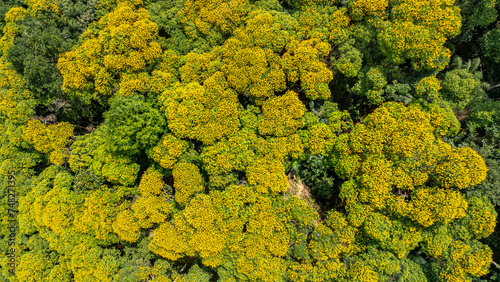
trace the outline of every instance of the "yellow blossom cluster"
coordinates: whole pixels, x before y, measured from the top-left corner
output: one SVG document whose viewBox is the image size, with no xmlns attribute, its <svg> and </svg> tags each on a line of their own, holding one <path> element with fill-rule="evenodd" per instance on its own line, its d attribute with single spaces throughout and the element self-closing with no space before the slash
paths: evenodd
<svg viewBox="0 0 500 282">
<path fill-rule="evenodd" d="M 203 184 L 203 180 L 201 175 L 197 166 L 191 163 L 179 163 L 174 166 L 172 173 L 174 178 L 175 197 L 175 201 L 180 204 L 185 204 L 190 200 L 188 199 L 196 193 L 201 192 L 204 190 Z"/>
<path fill-rule="evenodd" d="M 113 125 L 114 108 L 104 115 L 104 122 L 92 133 L 75 138 L 68 161 L 72 173 L 63 167 L 74 126 L 65 122 L 47 125 L 34 118 L 28 121 L 32 99 L 22 80 L 8 64 L 0 62 L 0 120 L 22 119 L 22 138 L 7 136 L 19 148 L 32 144 L 35 150 L 48 155 L 53 164 L 31 183 L 29 192 L 20 200 L 20 230 L 32 238 L 22 248 L 40 247 L 51 252 L 31 251 L 21 255 L 17 278 L 28 281 L 67 281 L 69 276 L 76 281 L 111 281 L 129 279 L 163 281 L 209 281 L 202 268 L 210 268 L 224 281 L 383 281 L 392 279 L 424 281 L 422 268 L 407 256 L 419 247 L 443 281 L 459 281 L 486 274 L 493 252 L 478 241 L 494 232 L 496 212 L 486 198 L 467 197 L 459 191 L 484 181 L 487 171 L 485 161 L 472 148 L 455 148 L 439 139 L 458 130 L 451 110 L 431 105 L 407 106 L 393 102 L 382 104 L 389 90 L 412 88 L 397 81 L 388 86 L 388 77 L 400 76 L 407 70 L 394 66 L 410 63 L 416 71 L 431 71 L 412 80 L 417 99 L 438 100 L 441 86 L 435 72 L 445 69 L 451 52 L 443 44 L 461 28 L 459 11 L 450 0 L 354 0 L 340 3 L 336 0 L 288 0 L 295 13 L 274 10 L 282 1 L 214 0 L 187 0 L 148 8 L 174 7 L 154 15 L 172 22 L 161 25 L 168 38 L 159 39 L 159 26 L 153 22 L 142 0 L 99 0 L 96 8 L 112 10 L 90 26 L 70 52 L 61 54 L 57 66 L 63 78 L 63 89 L 72 98 L 87 104 L 97 101 L 104 106 L 113 95 L 146 94 L 149 103 L 165 116 L 155 132 L 161 135 L 137 150 L 115 149 L 128 142 L 114 143 L 106 139 Z M 332 210 L 321 215 L 303 197 L 311 197 L 306 188 L 298 192 L 286 170 L 300 168 L 303 160 L 316 161 L 309 166 L 313 174 L 317 166 L 322 165 L 326 193 L 339 189 L 343 212 Z M 371 105 L 379 105 L 354 125 L 348 112 L 338 110 L 330 91 L 340 85 L 332 82 L 334 70 L 355 84 L 347 90 L 366 98 Z M 7 52 L 25 15 L 47 11 L 58 13 L 60 0 L 26 0 L 29 9 L 15 8 L 6 15 L 6 28 L 0 43 L 1 52 Z M 179 55 L 178 51 L 161 49 L 187 39 L 224 42 L 206 52 Z M 366 46 L 375 47 L 381 54 L 360 53 Z M 155 261 L 134 257 L 151 251 Z M 180 263 L 190 267 L 186 274 L 178 272 Z M 127 258 L 119 253 L 124 241 Z M 383 59 L 384 67 L 371 65 Z M 148 138 L 136 134 L 129 138 Z M 80 188 L 85 180 L 89 187 Z M 303 101 L 310 102 L 308 111 Z"/>
<path fill-rule="evenodd" d="M 235 92 L 231 89 L 227 88 L 227 84 L 223 82 L 221 84 L 222 73 L 218 72 L 206 80 L 203 86 L 196 82 L 185 85 L 178 83 L 174 85 L 174 89 L 165 91 L 160 98 L 163 104 L 169 127 L 177 138 L 183 138 L 196 139 L 208 144 L 210 144 L 226 136 L 230 136 L 238 130 L 239 122 L 238 100 Z"/>
<path fill-rule="evenodd" d="M 161 256 L 170 260 L 176 260 L 184 256 L 188 250 L 189 246 L 185 240 L 183 234 L 179 234 L 179 231 L 175 229 L 178 227 L 170 222 L 166 222 L 161 224 L 158 228 L 156 228 L 152 234 L 153 235 L 153 239 L 149 245 L 150 250 L 155 253 Z M 174 216 L 174 219 L 178 218 L 178 216 Z"/>
<path fill-rule="evenodd" d="M 74 276 L 75 281 L 82 281 L 97 280 L 105 282 L 109 282 L 113 281 L 113 275 L 116 270 L 116 264 L 113 265 L 114 260 L 110 254 L 106 254 L 101 246 L 87 242 L 80 242 L 82 243 L 77 243 L 71 251 L 69 255 L 71 259 L 70 266 Z"/>
<path fill-rule="evenodd" d="M 435 130 L 434 132 L 436 136 L 455 136 L 459 131 L 461 127 L 460 123 L 456 117 L 451 106 L 444 104 L 440 104 L 432 103 L 427 105 L 426 110 L 431 116 L 431 123 Z"/>
<path fill-rule="evenodd" d="M 446 37 L 452 37 L 456 35 L 460 32 L 461 24 L 460 8 L 456 6 L 454 1 L 448 0 L 426 0 L 422 1 L 406 0 L 394 1 L 394 6 L 392 10 L 392 14 L 395 20 L 406 21 L 412 22 L 416 24 L 421 25 L 434 30 Z"/>
<path fill-rule="evenodd" d="M 304 127 L 304 122 L 302 118 L 306 110 L 304 104 L 298 99 L 298 94 L 292 91 L 288 91 L 285 95 L 269 99 L 262 104 L 262 118 L 258 127 L 260 135 L 273 135 L 279 137 L 288 136 L 295 132 L 299 128 Z"/>
<path fill-rule="evenodd" d="M 436 165 L 435 173 L 437 182 L 444 188 L 456 187 L 459 189 L 464 189 L 470 186 L 476 185 L 486 178 L 487 168 L 485 163 L 481 156 L 480 156 L 470 147 L 453 149 L 449 146 L 444 146 L 449 152 L 446 159 Z"/>
<path fill-rule="evenodd" d="M 225 42 L 223 51 L 224 55 L 223 63 L 225 63 L 222 68 L 226 74 L 229 86 L 239 93 L 247 93 L 252 96 L 257 98 L 262 99 L 274 96 L 274 92 L 284 90 L 285 86 L 285 75 L 279 63 L 279 57 L 272 52 L 267 52 L 263 49 L 257 47 L 249 48 L 245 48 L 240 40 L 230 39 Z"/>
<path fill-rule="evenodd" d="M 73 126 L 66 122 L 62 122 L 55 125 L 46 125 L 35 119 L 31 119 L 27 124 L 23 130 L 23 139 L 34 145 L 35 149 L 43 153 L 50 153 L 49 158 L 50 162 L 57 165 L 61 165 L 64 161 L 66 157 L 66 147 L 69 143 L 68 140 L 73 134 Z"/>
<path fill-rule="evenodd" d="M 40 11 L 51 11 L 55 13 L 59 13 L 60 12 L 60 8 L 58 5 L 60 1 L 61 0 L 25 0 L 25 4 L 30 8 L 31 12 L 36 14 Z"/>
<path fill-rule="evenodd" d="M 255 139 L 257 138 L 256 133 L 244 131 L 239 131 L 224 141 L 220 141 L 213 145 L 205 147 L 202 153 L 202 158 L 204 165 L 204 167 L 209 174 L 213 175 L 231 172 L 233 170 L 243 170 L 255 157 L 255 153 L 253 150 Z"/>
<path fill-rule="evenodd" d="M 176 260 L 181 257 L 196 251 L 201 252 L 200 255 L 205 259 L 216 255 L 224 248 L 226 236 L 215 225 L 215 219 L 220 217 L 209 195 L 200 194 L 192 200 L 182 214 L 175 214 L 172 222 L 163 223 L 154 233 L 153 240 L 150 244 L 150 248 L 155 252 L 166 258 Z"/>
<path fill-rule="evenodd" d="M 288 81 L 296 83 L 300 79 L 302 89 L 307 97 L 313 99 L 328 99 L 331 95 L 328 84 L 333 78 L 333 74 L 320 59 L 328 55 L 331 49 L 330 44 L 314 39 L 299 41 L 292 41 L 287 46 L 287 52 L 283 55 L 282 64 Z"/>
<path fill-rule="evenodd" d="M 214 27 L 222 32 L 226 34 L 231 32 L 243 21 L 248 10 L 248 0 L 231 0 L 227 1 L 219 0 L 189 0 L 184 2 L 183 9 L 178 12 L 178 15 L 182 24 L 188 26 L 192 23 L 201 34 L 208 34 Z"/>
<path fill-rule="evenodd" d="M 407 256 L 410 251 L 417 247 L 422 240 L 421 228 L 413 226 L 410 226 L 402 221 L 398 220 L 390 219 L 378 213 L 373 213 L 367 220 L 364 227 L 364 230 L 368 236 L 378 241 L 379 245 L 384 249 L 390 251 L 395 254 L 398 259 L 401 259 Z"/>
<path fill-rule="evenodd" d="M 153 147 L 150 152 L 152 159 L 157 162 L 163 167 L 167 169 L 171 169 L 184 152 L 188 149 L 188 142 L 177 138 L 171 134 L 165 134 L 159 142 L 157 146 Z"/>
<path fill-rule="evenodd" d="M 71 154 L 68 161 L 71 168 L 75 173 L 83 169 L 89 169 L 98 176 L 102 176 L 112 183 L 117 183 L 123 185 L 131 185 L 135 180 L 139 171 L 139 165 L 133 162 L 125 156 L 111 153 L 102 142 L 103 135 L 106 134 L 106 130 L 105 127 L 99 128 L 93 133 L 82 136 L 75 141 L 71 148 Z"/>
<path fill-rule="evenodd" d="M 73 196 L 68 187 L 72 179 L 67 172 L 60 172 L 55 176 L 53 188 L 44 195 L 35 199 L 32 205 L 29 215 L 33 220 L 35 225 L 39 227 L 45 226 L 52 230 L 56 235 L 61 236 L 72 224 L 72 218 L 74 213 L 78 212 L 78 207 L 81 199 Z"/>
<path fill-rule="evenodd" d="M 492 205 L 489 201 L 484 198 L 473 197 L 468 200 L 469 207 L 467 211 L 467 215 L 465 219 L 470 230 L 474 235 L 477 239 L 485 238 L 489 236 L 494 232 L 496 224 L 497 213 Z"/>
<path fill-rule="evenodd" d="M 415 70 L 432 69 L 443 70 L 449 62 L 451 51 L 443 46 L 447 39 L 456 35 L 460 32 L 461 25 L 460 8 L 454 5 L 454 2 L 449 0 L 427 1 L 399 0 L 390 3 L 390 21 L 385 20 L 385 9 L 388 5 L 387 1 L 371 1 L 359 0 L 350 3 L 352 17 L 360 20 L 362 15 L 372 14 L 382 18 L 375 20 L 367 20 L 379 30 L 377 39 L 382 52 L 390 63 L 398 65 L 409 59 Z M 363 36 L 362 28 L 357 28 L 358 37 Z"/>
<path fill-rule="evenodd" d="M 278 54 L 287 45 L 288 41 L 294 37 L 294 33 L 298 27 L 297 21 L 289 15 L 280 14 L 273 11 L 259 10 L 250 12 L 244 26 L 239 28 L 234 31 L 234 38 L 241 42 L 242 46 L 248 47 L 256 47 L 264 49 L 269 49 Z"/>
<path fill-rule="evenodd" d="M 437 227 L 430 231 L 423 232 L 422 241 L 421 245 L 424 251 L 429 255 L 433 257 L 437 257 L 445 255 L 449 247 L 453 240 L 452 235 L 449 231 L 449 227 L 445 225 L 442 225 Z"/>
<path fill-rule="evenodd" d="M 289 17 L 284 19 L 278 18 L 278 15 L 265 11 L 258 10 L 250 13 L 250 18 L 246 21 L 245 26 L 234 31 L 234 37 L 227 40 L 222 47 L 221 69 L 226 75 L 229 86 L 239 93 L 255 97 L 257 104 L 270 97 L 274 96 L 275 92 L 284 91 L 286 79 L 279 54 L 283 49 L 292 36 L 296 23 L 293 18 Z M 283 24 L 277 24 L 278 20 L 284 22 Z"/>
<path fill-rule="evenodd" d="M 332 4 L 336 4 L 339 2 L 336 0 L 301 0 L 297 1 L 294 1 L 293 3 L 298 6 L 303 8 L 307 8 L 311 6 L 319 5 Z"/>
<path fill-rule="evenodd" d="M 114 231 L 118 236 L 122 240 L 129 242 L 135 242 L 139 239 L 140 235 L 140 227 L 138 223 L 134 218 L 133 212 L 127 209 L 118 213 L 114 221 L 112 226 Z"/>
<path fill-rule="evenodd" d="M 142 228 L 151 228 L 154 224 L 164 222 L 173 210 L 173 202 L 170 198 L 171 195 L 166 194 L 163 189 L 165 185 L 161 173 L 155 170 L 148 170 L 142 177 L 139 185 L 140 197 L 134 201 L 131 207 L 133 213 L 133 217 L 138 221 L 138 225 Z"/>
<path fill-rule="evenodd" d="M 311 126 L 311 135 L 308 141 L 308 147 L 311 153 L 315 154 L 324 155 L 326 156 L 332 149 L 335 143 L 335 137 L 336 137 L 329 126 L 323 123 L 319 123 Z"/>
<path fill-rule="evenodd" d="M 264 157 L 269 157 L 276 160 L 280 161 L 284 161 L 286 157 L 290 155 L 295 158 L 299 158 L 303 151 L 303 144 L 301 139 L 299 135 L 296 133 L 289 136 L 283 137 L 278 137 L 263 139 L 265 138 L 259 138 L 255 140 L 255 145 L 254 149 L 257 154 L 259 158 Z"/>
<path fill-rule="evenodd" d="M 0 39 L 0 49 L 4 56 L 8 55 L 6 54 L 7 50 L 14 44 L 14 40 L 20 26 L 17 24 L 23 20 L 27 12 L 27 10 L 21 7 L 13 7 L 6 13 L 4 19 L 6 24 L 3 29 L 3 35 Z M 2 61 L 2 65 L 4 64 Z"/>
<path fill-rule="evenodd" d="M 342 176 L 353 180 L 346 182 L 342 187 L 340 196 L 345 199 L 352 219 L 357 225 L 362 223 L 372 210 L 387 209 L 402 217 L 407 217 L 423 226 L 427 227 L 439 222 L 448 223 L 453 219 L 463 218 L 468 205 L 460 192 L 450 188 L 462 189 L 479 183 L 486 178 L 486 165 L 480 156 L 470 148 L 454 148 L 433 136 L 434 128 L 431 122 L 431 115 L 413 107 L 406 108 L 401 104 L 387 102 L 371 114 L 361 124 L 357 124 L 347 137 L 339 136 L 336 140 L 334 153 L 340 157 L 336 163 L 337 172 Z M 434 188 L 425 186 L 429 179 L 435 180 L 439 186 Z"/>
<path fill-rule="evenodd" d="M 30 107 L 35 104 L 32 93 L 26 89 L 24 81 L 21 76 L 14 71 L 10 66 L 10 65 L 0 61 L 0 87 L 2 90 L 0 93 L 0 119 L 4 120 L 19 121 L 19 122 L 24 121 L 32 117 Z"/>
<path fill-rule="evenodd" d="M 247 169 L 247 175 L 249 184 L 254 185 L 259 193 L 269 193 L 275 194 L 284 192 L 288 187 L 288 182 L 286 178 L 284 166 L 283 166 L 282 162 L 271 159 L 265 158 L 257 158 Z"/>
<path fill-rule="evenodd" d="M 160 194 L 161 195 L 144 194 L 138 199 L 134 202 L 131 208 L 133 211 L 133 216 L 137 219 L 138 223 L 141 228 L 151 228 L 154 224 L 164 222 L 172 211 L 173 209 L 173 201 L 172 201 L 164 195 Z"/>
<path fill-rule="evenodd" d="M 84 203 L 80 208 L 78 212 L 74 214 L 74 219 L 73 223 L 76 231 L 94 236 L 97 240 L 111 241 L 115 240 L 116 236 L 113 232 L 113 220 L 115 217 L 115 208 L 112 202 L 112 194 L 105 186 L 101 189 L 92 191 L 85 199 Z"/>
<path fill-rule="evenodd" d="M 161 193 L 163 189 L 165 184 L 163 180 L 162 181 L 162 177 L 161 173 L 155 170 L 151 170 L 144 173 L 141 179 L 139 186 L 139 190 L 142 195 L 144 195 L 151 194 L 156 195 Z"/>
<path fill-rule="evenodd" d="M 441 85 L 440 81 L 434 76 L 427 76 L 429 77 L 422 78 L 415 86 L 415 91 L 417 95 L 417 97 L 425 97 L 434 100 L 440 98 L 439 90 L 442 88 Z"/>
<path fill-rule="evenodd" d="M 141 234 L 141 228 L 151 228 L 153 224 L 163 222 L 172 210 L 172 202 L 167 200 L 160 194 L 164 184 L 158 171 L 149 171 L 143 175 L 139 188 L 140 192 L 140 197 L 131 204 L 129 201 L 123 201 L 121 205 L 113 207 L 107 205 L 108 201 L 114 200 L 116 196 L 120 197 L 119 193 L 113 195 L 106 191 L 95 191 L 99 194 L 104 193 L 106 198 L 100 199 L 102 207 L 99 209 L 91 210 L 91 205 L 97 200 L 91 196 L 85 199 L 85 206 L 82 211 L 83 215 L 76 216 L 74 221 L 77 232 L 88 233 L 95 235 L 97 239 L 108 240 L 113 240 L 113 235 L 111 230 L 122 240 L 127 241 L 132 243 L 137 241 Z M 124 188 L 122 196 L 126 196 L 130 192 L 130 188 Z M 115 216 L 111 215 L 116 215 L 112 222 L 108 222 Z M 105 226 L 101 225 L 108 224 Z"/>
<path fill-rule="evenodd" d="M 330 6 L 304 6 L 298 13 L 299 30 L 297 35 L 306 38 L 315 38 L 327 42 L 331 42 L 334 44 L 340 44 L 346 41 L 348 38 L 352 29 L 350 25 L 351 19 L 348 15 L 348 9 L 344 7 Z"/>
<path fill-rule="evenodd" d="M 458 240 L 450 244 L 449 250 L 450 254 L 448 259 L 449 261 L 439 274 L 444 281 L 467 281 L 470 275 L 478 277 L 482 276 L 488 273 L 490 262 L 491 264 L 492 252 L 488 246 L 484 245 L 477 241 L 469 243 Z"/>
<path fill-rule="evenodd" d="M 259 10 L 251 12 L 244 26 L 234 30 L 232 38 L 227 39 L 221 47 L 215 47 L 212 51 L 202 54 L 187 54 L 186 63 L 180 70 L 183 83 L 197 82 L 206 86 L 207 81 L 214 78 L 214 86 L 221 88 L 220 92 L 224 89 L 229 88 L 235 91 L 235 94 L 252 97 L 255 104 L 260 105 L 267 99 L 273 97 L 275 93 L 285 90 L 286 81 L 300 84 L 307 96 L 314 99 L 320 98 L 325 99 L 330 96 L 328 85 L 333 76 L 331 72 L 322 60 L 330 53 L 331 47 L 328 43 L 315 39 L 302 41 L 297 39 L 295 35 L 298 23 L 290 16 Z M 281 55 L 285 50 L 286 54 Z"/>
<path fill-rule="evenodd" d="M 413 23 L 409 21 L 396 21 L 385 24 L 378 36 L 382 53 L 387 56 L 389 62 L 395 64 L 402 64 L 406 59 L 410 59 L 414 69 L 418 70 L 423 69 L 432 69 L 443 70 L 449 62 L 451 54 L 450 50 L 444 47 L 446 37 L 437 31 Z"/>
<path fill-rule="evenodd" d="M 296 134 L 284 137 L 276 137 L 265 139 L 257 136 L 256 133 L 245 128 L 226 140 L 218 142 L 211 146 L 207 146 L 203 151 L 201 156 L 204 164 L 204 168 L 210 176 L 212 185 L 212 180 L 223 181 L 222 177 L 231 177 L 231 173 L 235 171 L 244 171 L 251 182 L 258 186 L 259 191 L 263 193 L 275 193 L 286 190 L 287 184 L 283 162 L 288 155 L 299 157 L 303 152 L 303 145 L 299 136 Z M 219 184 L 224 185 L 224 181 Z M 263 164 L 265 168 L 261 167 Z"/>
<path fill-rule="evenodd" d="M 57 65 L 63 77 L 63 90 L 87 103 L 93 100 L 102 101 L 107 96 L 113 95 L 122 87 L 122 94 L 129 95 L 136 91 L 143 91 L 148 88 L 149 81 L 149 75 L 141 73 L 147 65 L 154 63 L 156 59 L 162 56 L 160 44 L 156 42 L 158 37 L 158 28 L 156 23 L 151 22 L 149 14 L 144 8 L 138 8 L 133 4 L 127 1 L 119 3 L 117 7 L 99 20 L 99 29 L 89 29 L 81 36 L 79 45 L 69 52 L 61 54 Z M 117 80 L 116 74 L 120 74 Z"/>
<path fill-rule="evenodd" d="M 180 76 L 182 81 L 186 84 L 193 82 L 201 82 L 205 80 L 209 77 L 216 72 L 220 70 L 221 64 L 219 57 L 221 53 L 221 48 L 216 46 L 212 52 L 208 52 L 200 54 L 191 52 L 184 56 L 185 63 L 180 67 Z"/>
<path fill-rule="evenodd" d="M 360 20 L 364 17 L 375 17 L 386 18 L 386 9 L 389 4 L 389 0 L 356 0 L 349 3 L 351 17 L 356 20 Z"/>
<path fill-rule="evenodd" d="M 57 259 L 54 259 L 53 253 L 46 254 L 42 252 L 29 252 L 21 255 L 18 262 L 16 266 L 15 273 L 16 278 L 23 281 L 32 282 L 41 281 L 50 279 L 54 281 L 58 279 L 62 280 L 67 279 L 66 275 L 68 271 L 63 265 L 57 268 L 51 268 L 51 265 L 57 262 Z M 56 274 L 56 271 L 60 271 L 60 273 Z"/>
<path fill-rule="evenodd" d="M 287 223 L 293 219 L 291 212 L 296 209 L 301 211 L 307 207 L 300 201 L 291 201 L 286 205 L 280 204 L 273 199 L 259 194 L 252 186 L 244 185 L 232 185 L 222 192 L 216 191 L 209 195 L 199 194 L 189 202 L 185 209 L 175 214 L 172 221 L 161 224 L 159 228 L 154 231 L 153 238 L 149 246 L 152 251 L 168 259 L 176 260 L 186 256 L 199 255 L 202 259 L 203 264 L 209 267 L 222 267 L 229 263 L 233 265 L 236 272 L 233 277 L 246 276 L 249 280 L 270 281 L 280 280 L 290 264 L 284 258 L 288 250 L 291 237 Z M 311 217 L 304 220 L 310 224 Z M 323 232 L 327 232 L 329 228 L 323 228 Z"/>
<path fill-rule="evenodd" d="M 463 196 L 460 192 L 452 190 L 438 189 L 421 188 L 412 193 L 412 200 L 409 206 L 409 213 L 406 215 L 414 221 L 425 227 L 429 227 L 437 222 L 448 223 L 452 220 L 461 218 L 465 216 L 468 205 Z"/>
<path fill-rule="evenodd" d="M 359 256 L 356 260 L 351 266 L 349 270 L 349 276 L 353 279 L 358 281 L 369 282 L 381 281 L 385 280 L 386 275 L 394 274 L 400 271 L 401 267 L 399 260 L 395 257 L 392 253 L 375 249 L 369 249 L 367 253 Z"/>
</svg>

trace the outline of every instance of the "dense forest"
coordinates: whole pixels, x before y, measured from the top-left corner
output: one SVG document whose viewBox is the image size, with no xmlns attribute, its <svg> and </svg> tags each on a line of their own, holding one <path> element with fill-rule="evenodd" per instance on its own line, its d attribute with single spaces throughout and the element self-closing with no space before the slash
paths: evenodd
<svg viewBox="0 0 500 282">
<path fill-rule="evenodd" d="M 0 192 L 0 281 L 417 281 L 500 281 L 500 227 L 495 230 L 500 201 L 500 6 L 493 0 L 17 0 L 5 0 L 0 3 Z"/>
</svg>

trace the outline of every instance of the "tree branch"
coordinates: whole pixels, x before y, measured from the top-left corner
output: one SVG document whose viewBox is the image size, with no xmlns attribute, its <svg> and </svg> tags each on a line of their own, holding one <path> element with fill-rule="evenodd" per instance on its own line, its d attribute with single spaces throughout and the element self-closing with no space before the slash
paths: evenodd
<svg viewBox="0 0 500 282">
<path fill-rule="evenodd" d="M 492 90 L 492 89 L 500 87 L 500 84 L 495 84 L 497 85 L 494 85 L 488 88 L 487 91 Z"/>
</svg>

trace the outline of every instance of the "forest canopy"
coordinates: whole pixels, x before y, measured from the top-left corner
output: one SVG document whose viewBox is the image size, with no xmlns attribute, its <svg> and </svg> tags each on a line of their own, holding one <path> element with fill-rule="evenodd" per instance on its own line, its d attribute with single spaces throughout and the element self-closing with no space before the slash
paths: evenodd
<svg viewBox="0 0 500 282">
<path fill-rule="evenodd" d="M 496 226 L 500 203 L 500 8 L 494 0 L 373 0 L 12 0 L 0 2 L 0 225 L 0 281 L 11 281 L 495 281 L 500 279 L 500 232 Z"/>
</svg>

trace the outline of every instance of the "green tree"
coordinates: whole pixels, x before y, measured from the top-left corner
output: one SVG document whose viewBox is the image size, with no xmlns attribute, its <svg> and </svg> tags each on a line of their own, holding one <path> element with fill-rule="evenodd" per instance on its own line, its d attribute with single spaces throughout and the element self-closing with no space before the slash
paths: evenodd
<svg viewBox="0 0 500 282">
<path fill-rule="evenodd" d="M 159 110 L 155 109 L 151 103 L 146 102 L 143 96 L 137 95 L 128 97 L 122 96 L 118 96 L 110 102 L 110 110 L 104 113 L 105 122 L 103 123 L 107 128 L 106 137 L 106 146 L 110 151 L 132 156 L 142 153 L 157 143 L 166 125 L 164 119 Z"/>
<path fill-rule="evenodd" d="M 8 28 L 15 30 L 15 34 L 6 33 L 3 40 L 11 41 L 9 48 L 3 48 L 7 59 L 14 67 L 19 74 L 23 75 L 28 87 L 43 104 L 50 104 L 53 100 L 64 98 L 61 90 L 62 78 L 56 66 L 59 54 L 68 51 L 75 44 L 78 37 L 85 29 L 87 25 L 93 18 L 93 5 L 97 2 L 93 0 L 85 1 L 78 1 L 69 0 L 60 1 L 56 4 L 50 4 L 45 1 L 28 1 L 25 14 L 17 19 L 10 16 L 6 18 L 10 24 Z"/>
</svg>

